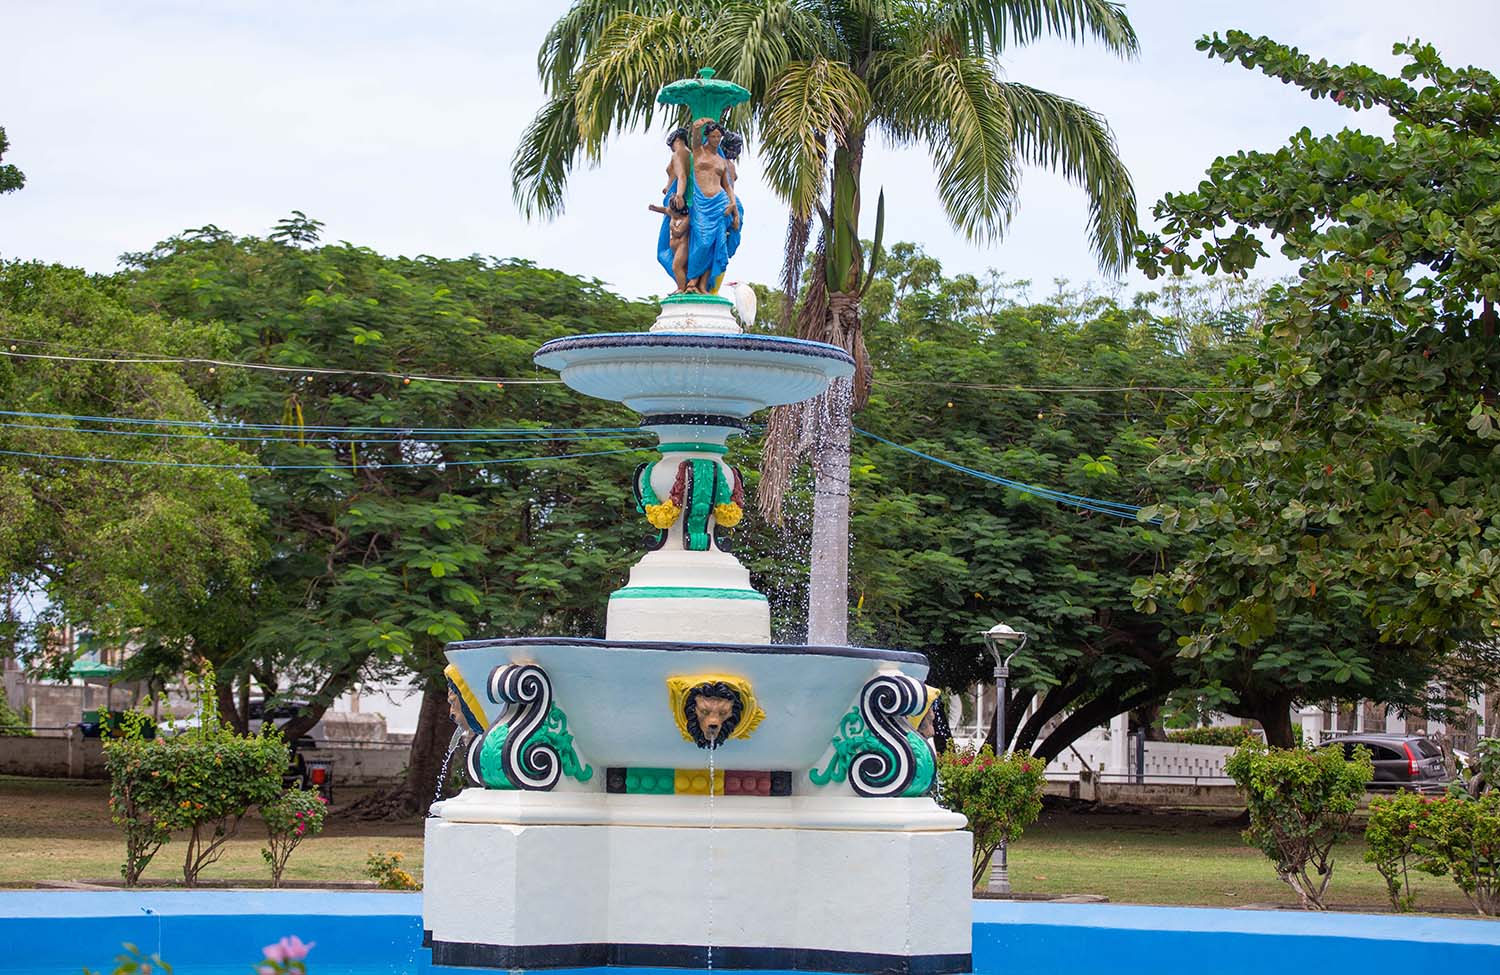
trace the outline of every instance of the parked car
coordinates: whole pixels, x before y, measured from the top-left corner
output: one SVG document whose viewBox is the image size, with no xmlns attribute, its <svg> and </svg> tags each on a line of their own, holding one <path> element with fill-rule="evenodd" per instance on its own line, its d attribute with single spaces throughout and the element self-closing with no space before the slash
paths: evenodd
<svg viewBox="0 0 1500 975">
<path fill-rule="evenodd" d="M 1368 786 L 1370 790 L 1393 790 L 1404 787 L 1416 792 L 1439 792 L 1445 789 L 1449 778 L 1445 756 L 1440 746 L 1431 740 L 1415 735 L 1357 733 L 1339 736 L 1335 741 L 1343 746 L 1346 757 L 1352 757 L 1355 746 L 1363 746 L 1370 751 L 1374 762 L 1374 777 Z"/>
</svg>

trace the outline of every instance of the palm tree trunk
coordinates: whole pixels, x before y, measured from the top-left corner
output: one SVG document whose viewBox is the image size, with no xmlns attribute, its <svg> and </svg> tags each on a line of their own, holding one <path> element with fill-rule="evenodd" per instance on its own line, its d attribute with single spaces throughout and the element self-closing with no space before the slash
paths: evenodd
<svg viewBox="0 0 1500 975">
<path fill-rule="evenodd" d="M 849 551 L 851 396 L 847 381 L 839 380 L 825 395 L 826 414 L 819 418 L 812 456 L 815 477 L 810 569 L 808 619 L 808 644 L 842 646 L 848 642 L 848 561 Z"/>
</svg>

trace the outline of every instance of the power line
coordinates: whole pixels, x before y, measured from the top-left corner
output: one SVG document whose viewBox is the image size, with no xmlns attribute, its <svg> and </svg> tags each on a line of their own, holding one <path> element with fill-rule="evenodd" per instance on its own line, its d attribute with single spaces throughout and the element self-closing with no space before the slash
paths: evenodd
<svg viewBox="0 0 1500 975">
<path fill-rule="evenodd" d="M 1074 495 L 1013 480 L 947 461 L 856 427 L 855 431 L 861 435 L 954 471 L 1021 492 L 1074 507 L 1131 521 L 1136 521 L 1140 506 Z M 1160 519 L 1149 519 L 1149 524 L 1161 524 Z"/>
<path fill-rule="evenodd" d="M 1139 385 L 1117 386 L 1031 386 L 1011 384 L 991 384 L 930 380 L 896 380 L 876 377 L 873 381 L 876 385 L 905 386 L 917 386 L 994 391 L 1057 393 L 1159 392 L 1182 393 L 1245 393 L 1254 392 L 1254 387 L 1164 386 L 1145 386 Z"/>
<path fill-rule="evenodd" d="M 333 442 L 352 442 L 360 444 L 409 444 L 414 442 L 448 444 L 477 444 L 539 442 L 559 442 L 650 436 L 650 432 L 636 428 L 621 428 L 617 431 L 598 433 L 568 433 L 557 435 L 546 429 L 539 429 L 531 436 L 496 437 L 478 436 L 411 436 L 388 438 L 361 435 L 345 436 L 336 433 L 312 431 L 303 437 L 299 428 L 291 427 L 284 433 L 297 435 L 269 435 L 270 431 L 257 435 L 232 435 L 210 430 L 193 433 L 178 433 L 142 429 L 116 430 L 85 427 L 14 423 L 0 421 L 0 429 L 78 433 L 155 439 L 160 438 L 231 442 L 280 443 L 303 445 Z"/>
<path fill-rule="evenodd" d="M 320 465 L 292 465 L 222 464 L 65 455 L 7 450 L 0 450 L 0 455 L 39 459 L 154 467 L 258 471 L 279 470 L 340 471 L 352 469 L 354 464 Z M 532 462 L 545 462 L 632 453 L 650 449 L 645 447 L 636 447 L 568 454 L 531 456 L 480 460 L 386 463 L 375 463 L 362 466 L 380 469 L 405 469 L 439 467 L 486 466 Z"/>
<path fill-rule="evenodd" d="M 0 355 L 21 359 L 120 364 L 182 364 L 206 366 L 215 369 L 221 367 L 306 375 L 344 375 L 391 379 L 407 383 L 417 381 L 456 384 L 482 385 L 502 388 L 507 385 L 553 385 L 562 383 L 561 379 L 508 377 L 457 377 L 311 366 L 291 366 L 261 363 L 252 363 L 197 357 L 158 357 L 124 354 L 117 356 L 85 356 L 16 351 L 13 345 L 11 349 L 0 349 Z"/>
<path fill-rule="evenodd" d="M 278 431 L 341 434 L 355 433 L 416 435 L 421 434 L 526 434 L 534 432 L 559 433 L 616 433 L 639 432 L 640 427 L 596 427 L 574 428 L 532 427 L 421 427 L 387 426 L 372 427 L 287 424 L 259 424 L 234 421 L 213 421 L 139 418 L 5 410 L 0 410 L 0 415 L 28 419 L 61 420 L 77 422 L 203 429 L 225 429 L 245 431 Z"/>
</svg>

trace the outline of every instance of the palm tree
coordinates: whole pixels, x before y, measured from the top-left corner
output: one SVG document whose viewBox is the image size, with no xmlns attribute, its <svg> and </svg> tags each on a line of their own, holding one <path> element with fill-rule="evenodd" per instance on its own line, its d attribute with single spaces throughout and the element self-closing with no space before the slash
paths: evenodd
<svg viewBox="0 0 1500 975">
<path fill-rule="evenodd" d="M 999 77 L 1002 52 L 1049 34 L 1078 42 L 1090 37 L 1121 57 L 1136 54 L 1137 40 L 1121 4 L 1094 0 L 579 0 L 547 33 L 538 65 L 549 98 L 526 131 L 512 161 L 516 201 L 529 216 L 561 213 L 567 177 L 576 163 L 597 161 L 610 135 L 656 122 L 658 89 L 707 65 L 753 95 L 729 122 L 759 144 L 768 183 L 790 208 L 783 279 L 788 317 L 795 306 L 797 336 L 837 344 L 856 358 L 857 374 L 816 401 L 772 412 L 758 500 L 762 513 L 777 521 L 786 485 L 799 458 L 810 453 L 816 478 L 808 639 L 813 643 L 844 644 L 847 631 L 847 539 L 851 416 L 867 399 L 871 374 L 860 325 L 860 302 L 879 256 L 884 201 L 882 193 L 868 262 L 859 237 L 862 162 L 869 137 L 878 133 L 894 146 L 926 145 L 938 174 L 938 197 L 954 227 L 978 242 L 1001 235 L 1014 210 L 1022 165 L 1046 165 L 1083 189 L 1090 201 L 1090 244 L 1105 268 L 1124 268 L 1135 231 L 1135 194 L 1106 121 L 1079 102 Z M 795 303 L 814 220 L 819 230 L 804 297 Z"/>
</svg>

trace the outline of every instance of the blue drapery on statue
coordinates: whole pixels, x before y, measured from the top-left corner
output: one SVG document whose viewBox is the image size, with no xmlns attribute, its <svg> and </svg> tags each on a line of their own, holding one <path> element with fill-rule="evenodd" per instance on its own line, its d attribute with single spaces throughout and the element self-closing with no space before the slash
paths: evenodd
<svg viewBox="0 0 1500 975">
<path fill-rule="evenodd" d="M 727 213 L 728 194 L 722 190 L 711 197 L 697 193 L 689 197 L 691 211 L 686 278 L 691 281 L 709 272 L 709 282 L 716 283 L 726 269 L 730 253 L 728 239 L 731 220 Z M 670 215 L 663 215 L 658 241 L 658 260 L 668 274 L 672 274 L 673 257 L 670 236 Z M 669 208 L 676 185 L 675 179 L 662 205 Z"/>
</svg>

